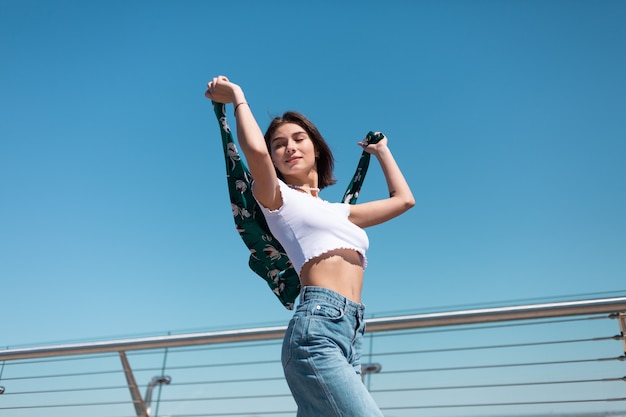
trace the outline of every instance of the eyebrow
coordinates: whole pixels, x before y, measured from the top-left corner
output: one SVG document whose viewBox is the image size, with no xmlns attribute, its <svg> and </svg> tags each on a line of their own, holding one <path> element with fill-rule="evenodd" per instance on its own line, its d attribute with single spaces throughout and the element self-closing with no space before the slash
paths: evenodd
<svg viewBox="0 0 626 417">
<path fill-rule="evenodd" d="M 308 137 L 309 137 L 308 133 L 303 129 L 299 131 L 295 131 L 291 136 L 296 136 L 300 134 L 304 134 Z M 285 139 L 289 139 L 287 137 L 283 136 L 278 136 L 270 139 L 270 143 L 272 143 L 277 140 Z"/>
</svg>

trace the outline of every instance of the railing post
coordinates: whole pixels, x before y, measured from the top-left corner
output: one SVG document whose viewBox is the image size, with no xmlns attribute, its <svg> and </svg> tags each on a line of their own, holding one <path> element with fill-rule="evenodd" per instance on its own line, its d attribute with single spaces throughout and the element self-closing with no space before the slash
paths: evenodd
<svg viewBox="0 0 626 417">
<path fill-rule="evenodd" d="M 166 384 L 170 384 L 172 378 L 168 376 L 154 376 L 148 385 L 145 396 L 144 402 L 148 416 L 150 416 L 152 412 L 151 406 L 152 400 L 152 395 L 154 388 L 158 385 Z"/>
<path fill-rule="evenodd" d="M 131 396 L 137 417 L 148 417 L 148 413 L 144 402 L 142 398 L 137 385 L 128 360 L 124 351 L 119 351 L 120 357 Z"/>
<path fill-rule="evenodd" d="M 365 382 L 365 379 L 368 374 L 377 373 L 381 372 L 382 366 L 378 363 L 366 363 L 368 364 L 363 364 L 361 367 L 361 376 L 362 382 Z"/>
</svg>

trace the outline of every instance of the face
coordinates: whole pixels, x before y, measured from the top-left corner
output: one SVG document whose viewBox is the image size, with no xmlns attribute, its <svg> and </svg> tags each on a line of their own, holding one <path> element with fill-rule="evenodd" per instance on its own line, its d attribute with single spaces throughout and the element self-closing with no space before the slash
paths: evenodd
<svg viewBox="0 0 626 417">
<path fill-rule="evenodd" d="M 273 163 L 277 169 L 285 178 L 290 177 L 301 179 L 310 178 L 310 172 L 317 172 L 316 167 L 316 152 L 314 144 L 310 137 L 302 127 L 293 123 L 285 123 L 277 128 L 274 132 L 270 141 L 270 151 Z"/>
</svg>

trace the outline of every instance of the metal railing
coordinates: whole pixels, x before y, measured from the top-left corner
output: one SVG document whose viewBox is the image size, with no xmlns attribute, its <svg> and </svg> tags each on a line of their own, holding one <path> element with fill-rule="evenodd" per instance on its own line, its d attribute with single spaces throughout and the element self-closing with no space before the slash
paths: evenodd
<svg viewBox="0 0 626 417">
<path fill-rule="evenodd" d="M 479 309 L 368 319 L 364 360 L 365 382 L 387 416 L 409 416 L 426 413 L 433 416 L 526 414 L 573 413 L 583 410 L 588 413 L 626 415 L 626 371 L 621 364 L 625 360 L 626 297 L 608 298 Z M 0 351 L 0 392 L 0 417 L 35 417 L 44 411 L 47 416 L 91 415 L 113 417 L 166 415 L 176 417 L 231 415 L 246 416 L 295 415 L 295 406 L 282 377 L 279 360 L 279 344 L 287 326 L 259 328 L 32 347 Z M 620 334 L 607 334 L 607 329 L 616 325 Z M 532 331 L 519 332 L 520 326 L 532 326 Z M 117 355 L 122 367 L 111 363 Z M 146 385 L 137 384 L 137 380 L 151 382 Z M 153 388 L 159 392 L 153 402 Z M 90 370 L 85 371 L 83 365 L 88 362 Z"/>
</svg>

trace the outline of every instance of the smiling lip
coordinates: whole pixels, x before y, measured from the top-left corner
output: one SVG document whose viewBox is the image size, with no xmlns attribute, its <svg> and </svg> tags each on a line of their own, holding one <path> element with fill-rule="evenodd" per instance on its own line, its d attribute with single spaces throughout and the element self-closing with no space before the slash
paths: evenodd
<svg viewBox="0 0 626 417">
<path fill-rule="evenodd" d="M 302 158 L 298 156 L 296 156 L 288 158 L 285 162 L 288 163 L 290 163 L 298 160 Z"/>
</svg>

